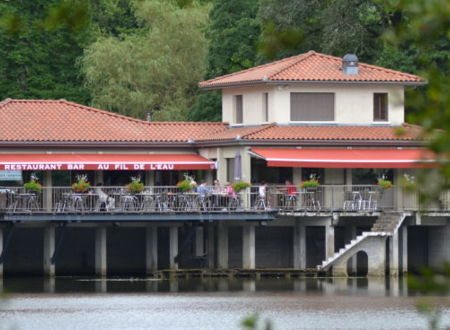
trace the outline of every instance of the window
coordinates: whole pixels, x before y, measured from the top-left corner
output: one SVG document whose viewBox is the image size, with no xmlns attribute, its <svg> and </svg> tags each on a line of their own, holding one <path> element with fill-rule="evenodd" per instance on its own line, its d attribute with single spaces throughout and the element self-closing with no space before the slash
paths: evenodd
<svg viewBox="0 0 450 330">
<path fill-rule="evenodd" d="M 269 120 L 269 112 L 268 95 L 270 94 L 266 93 L 263 93 L 262 106 L 262 121 L 264 122 L 268 122 Z"/>
<path fill-rule="evenodd" d="M 291 121 L 334 121 L 334 93 L 291 93 Z"/>
<path fill-rule="evenodd" d="M 388 94 L 386 93 L 374 93 L 374 121 L 388 121 Z"/>
<path fill-rule="evenodd" d="M 243 96 L 241 95 L 236 95 L 235 97 L 234 95 L 235 111 L 235 123 L 239 124 L 243 123 Z"/>
</svg>

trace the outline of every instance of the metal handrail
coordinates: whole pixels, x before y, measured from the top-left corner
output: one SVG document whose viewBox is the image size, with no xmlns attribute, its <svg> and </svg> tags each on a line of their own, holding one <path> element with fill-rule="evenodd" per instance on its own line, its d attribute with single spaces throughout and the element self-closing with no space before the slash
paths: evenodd
<svg viewBox="0 0 450 330">
<path fill-rule="evenodd" d="M 139 193 L 132 193 L 122 186 L 111 186 L 91 187 L 87 192 L 76 192 L 70 187 L 43 187 L 40 192 L 30 192 L 21 187 L 0 187 L 0 213 L 56 213 L 60 214 L 71 213 L 173 213 L 256 212 L 270 212 L 274 211 L 287 212 L 303 211 L 312 212 L 332 211 L 355 212 L 369 212 L 385 210 L 414 211 L 422 210 L 437 211 L 448 211 L 450 207 L 450 191 L 442 192 L 440 200 L 425 207 L 419 203 L 418 192 L 409 192 L 397 186 L 384 190 L 376 185 L 320 185 L 314 188 L 304 188 L 292 185 L 270 185 L 261 190 L 257 184 L 237 194 L 222 187 L 209 186 L 186 192 L 175 186 L 147 186 Z"/>
</svg>

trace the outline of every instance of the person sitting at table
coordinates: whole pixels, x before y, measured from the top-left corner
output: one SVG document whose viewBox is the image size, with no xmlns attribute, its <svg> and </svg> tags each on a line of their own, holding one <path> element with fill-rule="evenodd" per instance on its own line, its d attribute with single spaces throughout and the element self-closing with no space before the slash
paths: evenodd
<svg viewBox="0 0 450 330">
<path fill-rule="evenodd" d="M 225 195 L 228 200 L 227 205 L 230 210 L 232 210 L 236 209 L 239 203 L 238 202 L 237 196 L 236 192 L 233 187 L 230 183 L 226 183 L 225 187 L 225 191 L 226 195 Z"/>
<path fill-rule="evenodd" d="M 216 194 L 224 194 L 225 192 L 224 193 L 224 188 L 220 183 L 220 181 L 216 179 L 216 180 L 213 181 L 213 193 Z"/>
<path fill-rule="evenodd" d="M 259 187 L 258 188 L 258 200 L 256 205 L 257 208 L 261 208 L 265 209 L 268 207 L 267 194 L 267 184 L 265 181 L 261 181 L 261 183 Z"/>
<path fill-rule="evenodd" d="M 205 211 L 207 210 L 210 205 L 210 200 L 209 195 L 211 194 L 211 190 L 206 186 L 207 184 L 205 180 L 203 180 L 200 185 L 197 189 L 197 193 L 199 194 L 200 198 L 200 205 L 202 210 Z"/>
<path fill-rule="evenodd" d="M 200 185 L 197 189 L 197 193 L 199 193 L 200 197 L 205 197 L 211 193 L 211 190 L 205 185 L 207 185 L 206 181 L 203 180 Z"/>
<path fill-rule="evenodd" d="M 97 183 L 96 187 L 94 189 L 98 197 L 95 208 L 95 211 L 105 211 L 103 210 L 109 211 L 115 208 L 115 202 L 114 198 L 108 196 L 101 188 L 104 185 L 101 183 Z"/>
<path fill-rule="evenodd" d="M 294 186 L 290 180 L 286 180 L 285 182 L 286 188 L 286 192 L 288 196 L 296 196 L 297 192 L 297 189 L 295 185 Z"/>
<path fill-rule="evenodd" d="M 296 202 L 297 194 L 297 189 L 295 185 L 294 186 L 290 180 L 286 180 L 285 183 L 286 190 L 285 205 L 287 207 L 294 207 Z"/>
</svg>

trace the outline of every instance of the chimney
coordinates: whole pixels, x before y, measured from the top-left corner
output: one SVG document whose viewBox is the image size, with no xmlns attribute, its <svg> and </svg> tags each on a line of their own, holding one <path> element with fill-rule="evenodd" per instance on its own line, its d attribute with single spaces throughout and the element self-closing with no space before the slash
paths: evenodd
<svg viewBox="0 0 450 330">
<path fill-rule="evenodd" d="M 147 112 L 146 115 L 146 121 L 149 121 L 150 123 L 151 119 L 151 112 Z"/>
<path fill-rule="evenodd" d="M 342 62 L 342 70 L 344 74 L 351 75 L 357 75 L 358 73 L 358 57 L 354 54 L 347 54 L 343 57 Z"/>
</svg>

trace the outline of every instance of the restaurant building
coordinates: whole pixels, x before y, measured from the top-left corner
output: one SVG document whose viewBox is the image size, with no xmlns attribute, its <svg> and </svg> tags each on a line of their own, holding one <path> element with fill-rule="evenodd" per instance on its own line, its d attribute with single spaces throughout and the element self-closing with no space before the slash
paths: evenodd
<svg viewBox="0 0 450 330">
<path fill-rule="evenodd" d="M 204 90 L 222 90 L 222 122 L 155 122 L 139 120 L 61 100 L 4 100 L 0 105 L 1 235 L 2 239 L 1 272 L 6 275 L 43 273 L 49 275 L 96 274 L 100 276 L 124 274 L 150 275 L 162 269 L 196 268 L 209 269 L 268 269 L 332 271 L 335 275 L 362 273 L 380 276 L 410 271 L 424 265 L 435 267 L 450 259 L 449 196 L 445 191 L 437 202 L 425 207 L 419 204 L 414 174 L 419 167 L 433 171 L 438 164 L 431 153 L 425 151 L 420 127 L 405 123 L 404 90 L 426 84 L 421 77 L 358 62 L 355 54 L 339 58 L 310 52 L 199 83 Z M 228 187 L 231 182 L 251 182 L 251 187 L 237 191 Z M 36 179 L 43 187 L 35 191 L 22 185 Z M 176 184 L 186 179 L 191 184 L 195 180 L 197 184 L 184 189 Z M 92 187 L 81 190 L 80 179 L 90 183 Z M 131 181 L 144 183 L 144 187 L 130 188 Z"/>
</svg>

